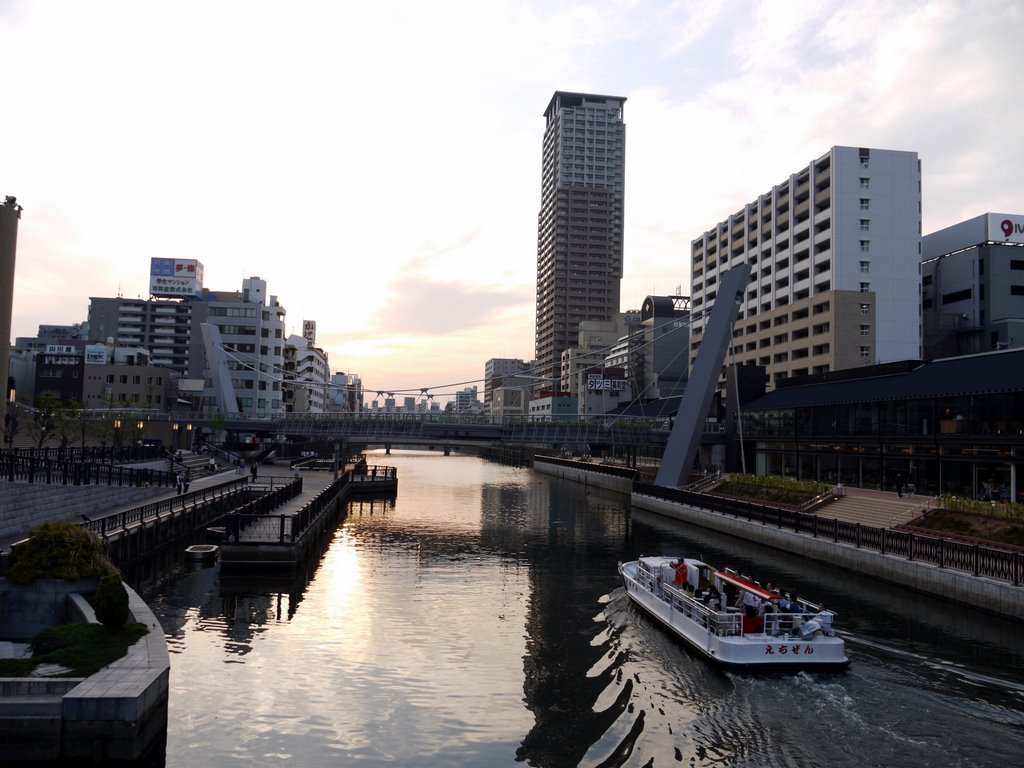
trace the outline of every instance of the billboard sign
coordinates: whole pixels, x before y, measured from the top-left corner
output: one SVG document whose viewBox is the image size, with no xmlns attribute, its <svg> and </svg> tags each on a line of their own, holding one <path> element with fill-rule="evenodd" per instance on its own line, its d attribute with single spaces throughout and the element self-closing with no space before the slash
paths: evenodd
<svg viewBox="0 0 1024 768">
<path fill-rule="evenodd" d="M 1013 215 L 989 213 L 987 217 L 987 240 L 991 242 L 1004 243 L 1024 244 L 1024 215 Z"/>
<path fill-rule="evenodd" d="M 110 359 L 109 348 L 103 344 L 97 344 L 93 345 L 86 345 L 85 350 L 85 365 L 99 365 L 108 364 Z"/>
<path fill-rule="evenodd" d="M 193 259 L 180 259 L 152 258 L 150 273 L 150 294 L 154 296 L 168 296 L 172 297 L 197 296 L 202 294 L 203 268 L 201 263 Z"/>
<path fill-rule="evenodd" d="M 316 321 L 304 320 L 302 334 L 305 339 L 312 344 L 315 344 L 316 340 Z"/>
</svg>

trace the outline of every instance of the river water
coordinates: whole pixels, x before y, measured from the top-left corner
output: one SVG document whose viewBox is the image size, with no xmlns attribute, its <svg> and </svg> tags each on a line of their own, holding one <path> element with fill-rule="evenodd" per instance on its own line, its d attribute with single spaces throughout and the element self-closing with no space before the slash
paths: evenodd
<svg viewBox="0 0 1024 768">
<path fill-rule="evenodd" d="M 369 461 L 398 466 L 399 492 L 393 501 L 355 501 L 318 559 L 298 575 L 268 578 L 220 576 L 219 567 L 158 569 L 132 579 L 164 626 L 171 656 L 170 713 L 166 751 L 148 764 L 173 768 L 244 766 L 851 766 L 1011 766 L 1024 762 L 1024 635 L 1020 625 L 644 512 L 630 511 L 627 498 L 471 457 L 396 451 Z M 811 599 L 827 600 L 848 640 L 851 668 L 839 673 L 731 673 L 708 665 L 629 604 L 615 573 L 618 561 L 658 553 L 699 556 L 716 565 L 732 565 Z"/>
</svg>

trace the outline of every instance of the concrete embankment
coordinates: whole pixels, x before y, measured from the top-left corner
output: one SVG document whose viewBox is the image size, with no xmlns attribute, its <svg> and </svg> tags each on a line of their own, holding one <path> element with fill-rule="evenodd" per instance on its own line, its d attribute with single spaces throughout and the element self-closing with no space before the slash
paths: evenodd
<svg viewBox="0 0 1024 768">
<path fill-rule="evenodd" d="M 0 731 L 4 748 L 0 753 L 0 763 L 24 765 L 47 761 L 82 761 L 98 765 L 116 761 L 137 761 L 163 739 L 167 725 L 170 662 L 164 632 L 146 603 L 128 587 L 130 620 L 144 624 L 150 631 L 130 648 L 125 656 L 85 679 L 7 678 L 0 680 Z M 51 625 L 70 620 L 96 621 L 92 609 L 76 590 L 83 587 L 65 582 L 50 582 L 23 589 L 1 581 L 4 611 L 23 615 L 51 609 L 60 613 L 38 621 Z M 40 589 L 48 594 L 58 590 L 60 584 L 65 600 L 40 599 Z"/>
<path fill-rule="evenodd" d="M 588 470 L 583 467 L 571 468 L 537 460 L 533 466 L 536 471 L 581 483 L 620 491 L 629 495 L 633 507 L 758 543 L 808 559 L 823 562 L 884 581 L 1009 618 L 1024 620 L 1024 587 L 918 561 L 778 528 L 633 492 L 632 482 L 622 478 L 611 478 L 599 471 Z"/>
</svg>

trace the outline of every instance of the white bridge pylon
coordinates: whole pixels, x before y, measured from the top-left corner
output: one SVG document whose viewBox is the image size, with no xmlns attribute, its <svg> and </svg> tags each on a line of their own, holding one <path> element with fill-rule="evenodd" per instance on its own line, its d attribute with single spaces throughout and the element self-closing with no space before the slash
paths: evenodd
<svg viewBox="0 0 1024 768">
<path fill-rule="evenodd" d="M 716 385 L 732 336 L 732 329 L 750 274 L 750 264 L 744 263 L 729 270 L 721 276 L 717 295 L 711 310 L 694 364 L 691 370 L 655 481 L 658 486 L 676 488 L 687 485 L 688 476 L 696 456 Z"/>
</svg>

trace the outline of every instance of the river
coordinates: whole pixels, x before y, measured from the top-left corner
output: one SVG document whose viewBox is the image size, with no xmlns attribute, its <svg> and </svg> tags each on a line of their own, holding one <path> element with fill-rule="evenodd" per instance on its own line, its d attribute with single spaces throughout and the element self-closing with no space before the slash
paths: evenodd
<svg viewBox="0 0 1024 768">
<path fill-rule="evenodd" d="M 1024 635 L 1020 625 L 741 541 L 629 508 L 627 498 L 471 457 L 422 452 L 371 455 L 370 463 L 397 465 L 400 491 L 394 500 L 354 501 L 318 561 L 288 577 L 222 577 L 218 567 L 155 568 L 131 578 L 163 624 L 171 657 L 167 751 L 147 763 L 168 768 L 246 766 L 730 766 L 1009 766 L 1024 756 Z M 846 639 L 852 666 L 840 673 L 736 673 L 723 671 L 695 656 L 629 603 L 616 576 L 618 561 L 658 553 L 696 555 L 718 565 L 732 565 L 812 599 L 827 600 Z"/>
</svg>

